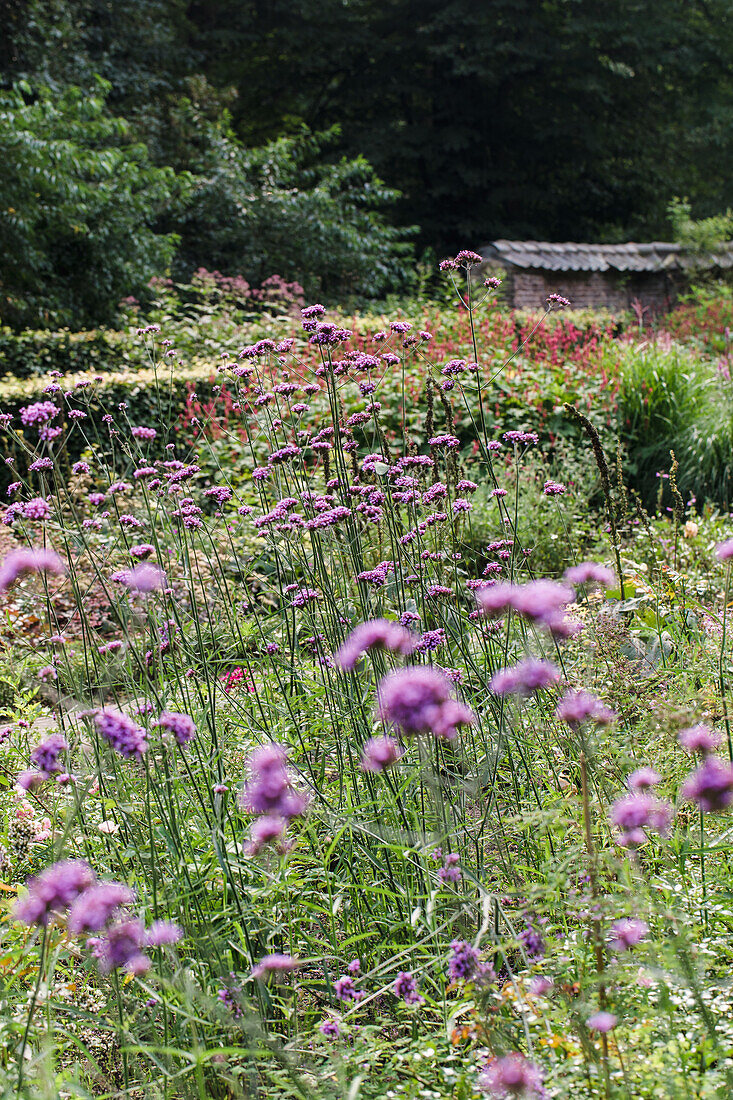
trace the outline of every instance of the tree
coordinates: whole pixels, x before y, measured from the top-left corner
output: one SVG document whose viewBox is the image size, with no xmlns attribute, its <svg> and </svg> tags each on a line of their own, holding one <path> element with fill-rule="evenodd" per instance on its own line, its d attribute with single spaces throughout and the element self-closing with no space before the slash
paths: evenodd
<svg viewBox="0 0 733 1100">
<path fill-rule="evenodd" d="M 156 232 L 155 225 L 162 212 L 184 198 L 188 180 L 171 169 L 153 166 L 144 145 L 131 141 L 128 123 L 105 112 L 106 85 L 99 82 L 94 96 L 70 86 L 59 96 L 47 89 L 20 84 L 0 96 L 0 257 L 0 312 L 4 321 L 15 326 L 44 325 L 85 325 L 113 319 L 120 298 L 141 293 L 152 276 L 165 271 L 177 245 L 174 235 Z"/>
</svg>

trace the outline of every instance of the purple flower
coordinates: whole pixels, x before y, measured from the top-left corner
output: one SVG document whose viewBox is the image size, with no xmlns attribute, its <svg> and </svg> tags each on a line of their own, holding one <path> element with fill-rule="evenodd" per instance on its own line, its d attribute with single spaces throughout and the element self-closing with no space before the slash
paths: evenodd
<svg viewBox="0 0 733 1100">
<path fill-rule="evenodd" d="M 451 944 L 451 954 L 448 965 L 448 973 L 450 981 L 469 980 L 476 972 L 479 966 L 479 952 L 466 941 L 454 940 Z"/>
<path fill-rule="evenodd" d="M 137 918 L 122 919 L 109 927 L 104 937 L 88 941 L 103 973 L 108 973 L 114 969 L 123 968 L 133 975 L 141 975 L 147 972 L 151 965 L 151 961 L 143 952 L 145 941 L 145 929 L 142 921 Z"/>
<path fill-rule="evenodd" d="M 280 744 L 272 743 L 254 750 L 248 761 L 250 777 L 240 797 L 240 805 L 247 811 L 270 816 L 278 816 L 287 819 L 303 814 L 307 806 L 307 798 L 300 792 L 293 789 L 291 776 L 286 765 L 287 757 L 287 749 Z"/>
<path fill-rule="evenodd" d="M 50 401 L 42 401 L 24 407 L 20 409 L 20 415 L 23 425 L 28 426 L 44 424 L 58 416 L 60 409 Z"/>
<path fill-rule="evenodd" d="M 340 1001 L 357 1003 L 365 997 L 365 992 L 357 989 L 353 977 L 347 974 L 342 976 L 333 983 L 334 994 Z"/>
<path fill-rule="evenodd" d="M 666 836 L 671 820 L 671 806 L 645 793 L 632 793 L 617 800 L 611 808 L 610 819 L 618 831 L 618 843 L 625 847 L 638 847 L 647 841 L 647 831 L 653 831 Z"/>
<path fill-rule="evenodd" d="M 609 587 L 615 582 L 615 576 L 611 570 L 595 562 L 585 562 L 569 568 L 564 572 L 564 578 L 571 584 L 576 585 L 592 583 Z"/>
<path fill-rule="evenodd" d="M 608 1033 L 615 1028 L 618 1021 L 616 1016 L 612 1013 L 605 1011 L 600 1011 L 589 1018 L 587 1024 L 590 1029 L 597 1031 L 602 1034 Z"/>
<path fill-rule="evenodd" d="M 721 742 L 721 736 L 704 724 L 698 725 L 681 730 L 678 736 L 679 744 L 691 753 L 698 753 L 704 756 L 718 748 Z"/>
<path fill-rule="evenodd" d="M 172 922 L 164 920 L 156 920 L 146 929 L 144 941 L 146 947 L 156 947 L 172 945 L 180 941 L 183 937 L 183 931 L 178 925 Z"/>
<path fill-rule="evenodd" d="M 51 509 L 47 502 L 42 498 L 38 497 L 30 500 L 24 504 L 22 514 L 25 519 L 41 520 L 46 519 L 51 515 Z"/>
<path fill-rule="evenodd" d="M 167 582 L 165 574 L 157 567 L 148 563 L 142 563 L 125 572 L 126 576 L 123 582 L 132 592 L 145 595 L 164 588 Z"/>
<path fill-rule="evenodd" d="M 529 658 L 519 661 L 515 666 L 502 669 L 495 673 L 488 685 L 498 695 L 516 694 L 525 695 L 547 688 L 558 682 L 560 678 L 560 671 L 552 662 Z"/>
<path fill-rule="evenodd" d="M 92 885 L 77 897 L 70 910 L 66 927 L 74 934 L 100 931 L 120 908 L 131 904 L 134 899 L 134 892 L 124 884 L 117 882 L 103 882 Z"/>
<path fill-rule="evenodd" d="M 411 972 L 399 972 L 393 986 L 394 995 L 402 1000 L 408 1005 L 424 1004 L 424 998 L 419 994 L 416 981 Z"/>
<path fill-rule="evenodd" d="M 566 486 L 563 484 L 552 480 L 548 480 L 544 483 L 543 490 L 544 495 L 551 496 L 556 496 L 563 495 L 566 491 Z"/>
<path fill-rule="evenodd" d="M 52 734 L 31 751 L 30 760 L 34 766 L 49 775 L 63 770 L 58 757 L 69 747 L 63 734 L 57 732 Z"/>
<path fill-rule="evenodd" d="M 154 546 L 150 544 L 140 544 L 130 547 L 129 554 L 136 559 L 142 560 L 153 554 L 155 550 Z"/>
<path fill-rule="evenodd" d="M 429 444 L 431 447 L 438 448 L 444 447 L 448 449 L 457 449 L 460 445 L 460 440 L 452 434 L 441 434 L 430 439 Z"/>
<path fill-rule="evenodd" d="M 697 770 L 689 776 L 682 788 L 682 796 L 689 800 L 696 801 L 703 812 L 711 812 L 726 809 L 733 801 L 733 765 L 715 757 L 707 756 Z"/>
<path fill-rule="evenodd" d="M 139 440 L 149 441 L 155 439 L 157 434 L 156 430 L 153 428 L 142 426 L 137 426 L 131 428 L 131 433 L 133 437 Z"/>
<path fill-rule="evenodd" d="M 377 773 L 381 772 L 395 763 L 403 753 L 399 744 L 394 738 L 387 736 L 377 736 L 370 739 L 364 744 L 361 761 L 362 770 Z"/>
<path fill-rule="evenodd" d="M 45 572 L 60 575 L 65 574 L 65 566 L 62 560 L 54 551 L 45 549 L 23 550 L 12 551 L 4 558 L 0 568 L 0 592 L 5 591 L 13 585 L 20 577 L 30 573 Z"/>
<path fill-rule="evenodd" d="M 184 746 L 193 739 L 196 731 L 196 727 L 192 719 L 187 714 L 166 711 L 162 711 L 158 719 L 156 725 L 161 728 L 170 731 L 173 735 L 175 740 L 179 746 Z"/>
<path fill-rule="evenodd" d="M 555 307 L 559 309 L 570 307 L 571 303 L 569 299 L 556 293 L 553 293 L 548 296 L 547 301 L 548 309 Z"/>
<path fill-rule="evenodd" d="M 475 719 L 470 709 L 452 698 L 450 681 L 441 673 L 427 667 L 415 667 L 395 671 L 383 678 L 378 687 L 378 716 L 386 724 L 394 726 L 406 736 L 429 732 L 450 740 L 456 736 L 458 725 L 472 723 Z"/>
<path fill-rule="evenodd" d="M 53 913 L 64 912 L 81 893 L 94 882 L 94 874 L 88 864 L 80 860 L 67 860 L 55 863 L 27 883 L 28 895 L 15 903 L 14 912 L 16 918 L 24 923 L 46 925 Z"/>
<path fill-rule="evenodd" d="M 719 544 L 716 548 L 716 556 L 719 560 L 724 561 L 730 560 L 733 556 L 733 537 Z"/>
<path fill-rule="evenodd" d="M 648 790 L 661 782 L 662 776 L 651 767 L 643 767 L 636 770 L 627 777 L 627 782 L 630 789 L 635 792 Z"/>
<path fill-rule="evenodd" d="M 649 930 L 649 926 L 642 920 L 624 918 L 614 922 L 611 926 L 612 935 L 610 941 L 610 948 L 616 952 L 624 952 L 638 945 L 645 937 Z"/>
<path fill-rule="evenodd" d="M 251 971 L 251 977 L 257 979 L 265 979 L 274 974 L 281 974 L 288 973 L 297 968 L 297 960 L 288 954 L 275 953 L 263 957 L 260 961 Z"/>
<path fill-rule="evenodd" d="M 335 663 L 344 670 L 352 670 L 367 650 L 378 648 L 403 655 L 408 655 L 413 652 L 414 642 L 411 634 L 399 623 L 383 619 L 378 619 L 360 624 L 351 633 L 335 654 Z"/>
<path fill-rule="evenodd" d="M 527 1099 L 544 1097 L 542 1070 L 519 1053 L 512 1053 L 504 1057 L 495 1059 L 488 1064 L 480 1076 L 478 1082 L 479 1088 L 493 1097 L 502 1098 L 518 1097 Z"/>
<path fill-rule="evenodd" d="M 563 616 L 565 606 L 573 600 L 575 594 L 572 588 L 546 580 L 538 580 L 522 586 L 505 583 L 500 583 L 479 591 L 477 598 L 484 614 L 493 617 L 511 608 L 529 620 L 556 633 L 564 635 L 567 624 Z"/>
<path fill-rule="evenodd" d="M 278 842 L 278 846 L 282 851 L 284 847 L 283 842 L 287 827 L 287 822 L 285 818 L 274 815 L 265 815 L 253 822 L 250 829 L 250 842 L 246 847 L 246 854 L 252 856 L 259 854 L 263 847 L 274 842 Z"/>
<path fill-rule="evenodd" d="M 140 758 L 147 750 L 146 732 L 127 715 L 110 707 L 105 707 L 94 716 L 94 724 L 99 734 L 121 755 L 126 758 L 136 757 Z"/>
<path fill-rule="evenodd" d="M 590 719 L 600 724 L 607 724 L 613 721 L 616 716 L 599 698 L 592 694 L 584 691 L 569 691 L 558 702 L 555 712 L 556 716 L 565 722 L 573 728 L 577 727 L 585 721 Z"/>
<path fill-rule="evenodd" d="M 319 1032 L 325 1037 L 331 1039 L 336 1039 L 340 1037 L 340 1029 L 337 1020 L 331 1018 L 324 1021 L 319 1025 Z"/>
</svg>

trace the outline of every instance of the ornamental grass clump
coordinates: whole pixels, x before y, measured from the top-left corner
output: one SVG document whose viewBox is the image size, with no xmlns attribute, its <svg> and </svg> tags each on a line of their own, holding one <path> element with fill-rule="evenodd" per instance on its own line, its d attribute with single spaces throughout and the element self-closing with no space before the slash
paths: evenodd
<svg viewBox="0 0 733 1100">
<path fill-rule="evenodd" d="M 0 589 L 8 694 L 0 693 L 0 887 L 11 901 L 0 973 L 0 1082 L 9 1094 L 315 1098 L 526 1096 L 727 1095 L 733 1086 L 727 1006 L 727 810 L 733 802 L 727 636 L 729 533 L 716 518 L 700 543 L 670 538 L 665 516 L 631 519 L 609 479 L 612 516 L 591 517 L 594 552 L 577 542 L 570 509 L 576 476 L 552 464 L 547 436 L 528 404 L 508 414 L 501 374 L 529 361 L 534 329 L 483 323 L 499 279 L 483 271 L 481 255 L 465 250 L 442 266 L 460 298 L 466 348 L 449 347 L 425 318 L 383 317 L 373 332 L 307 305 L 293 334 L 260 332 L 212 365 L 212 400 L 192 394 L 180 419 L 174 401 L 178 355 L 153 324 L 140 329 L 154 375 L 146 411 L 103 398 L 101 386 L 48 378 L 45 395 L 0 418 L 11 487 L 4 510 Z M 553 570 L 538 550 L 538 524 L 553 515 Z M 534 328 L 567 303 L 553 294 Z M 497 347 L 481 346 L 481 332 L 496 334 Z"/>
</svg>

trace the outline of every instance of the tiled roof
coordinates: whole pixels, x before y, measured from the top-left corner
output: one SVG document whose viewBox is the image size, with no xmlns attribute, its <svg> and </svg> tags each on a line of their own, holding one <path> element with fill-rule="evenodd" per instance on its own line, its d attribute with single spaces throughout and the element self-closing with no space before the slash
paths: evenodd
<svg viewBox="0 0 733 1100">
<path fill-rule="evenodd" d="M 611 244 L 605 245 L 565 242 L 514 241 L 499 239 L 481 249 L 481 253 L 486 260 L 517 268 L 559 271 L 605 271 L 611 269 L 619 271 L 660 271 L 672 269 L 684 269 L 696 266 L 733 268 L 733 242 L 728 242 L 713 254 L 703 257 L 693 256 L 677 244 L 667 242 Z"/>
</svg>

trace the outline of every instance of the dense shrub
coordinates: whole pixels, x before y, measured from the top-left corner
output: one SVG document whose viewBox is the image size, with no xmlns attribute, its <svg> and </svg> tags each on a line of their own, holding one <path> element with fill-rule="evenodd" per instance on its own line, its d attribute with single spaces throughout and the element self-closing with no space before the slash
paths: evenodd
<svg viewBox="0 0 733 1100">
<path fill-rule="evenodd" d="M 94 325 L 114 318 L 121 297 L 142 292 L 151 276 L 165 269 L 174 254 L 175 236 L 156 232 L 153 226 L 163 209 L 182 197 L 186 182 L 169 168 L 154 167 L 144 145 L 130 141 L 127 123 L 108 114 L 104 105 L 108 86 L 100 83 L 93 95 L 71 86 L 58 95 L 47 88 L 32 88 L 23 83 L 0 95 L 0 208 L 4 212 L 0 222 L 0 317 L 15 328 Z"/>
</svg>

